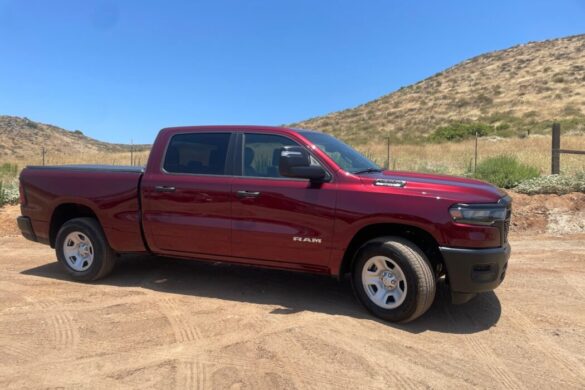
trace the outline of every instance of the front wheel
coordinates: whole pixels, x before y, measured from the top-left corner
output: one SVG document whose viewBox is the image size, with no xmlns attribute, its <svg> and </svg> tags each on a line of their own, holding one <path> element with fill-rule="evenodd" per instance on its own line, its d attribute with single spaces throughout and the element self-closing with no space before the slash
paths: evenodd
<svg viewBox="0 0 585 390">
<path fill-rule="evenodd" d="M 435 277 L 430 264 L 423 252 L 413 243 L 400 237 L 381 237 L 365 244 L 358 252 L 354 265 L 352 277 L 355 293 L 364 306 L 371 312 L 378 317 L 388 321 L 405 323 L 414 320 L 426 312 L 431 305 L 434 299 L 436 287 Z"/>
<path fill-rule="evenodd" d="M 55 246 L 57 257 L 66 272 L 76 280 L 81 281 L 93 281 L 102 278 L 111 272 L 115 263 L 115 254 L 108 244 L 102 229 L 98 221 L 93 218 L 76 218 L 68 221 L 62 226 L 57 235 Z"/>
</svg>

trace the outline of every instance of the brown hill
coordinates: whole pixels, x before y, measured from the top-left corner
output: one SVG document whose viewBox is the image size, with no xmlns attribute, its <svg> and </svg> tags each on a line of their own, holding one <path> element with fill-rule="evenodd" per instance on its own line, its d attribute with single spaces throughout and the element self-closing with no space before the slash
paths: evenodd
<svg viewBox="0 0 585 390">
<path fill-rule="evenodd" d="M 439 128 L 461 122 L 470 122 L 486 124 L 498 135 L 504 136 L 534 132 L 542 132 L 548 129 L 552 120 L 560 120 L 565 130 L 583 130 L 585 126 L 585 34 L 563 38 L 520 45 L 504 50 L 487 53 L 465 61 L 410 86 L 401 89 L 360 106 L 295 123 L 293 126 L 316 129 L 334 134 L 354 144 L 364 144 L 378 141 L 388 136 L 395 141 L 403 142 L 423 140 Z"/>
<path fill-rule="evenodd" d="M 127 152 L 130 150 L 130 145 L 106 143 L 86 136 L 80 131 L 68 131 L 58 127 L 33 121 L 27 118 L 0 115 L 0 162 L 33 162 L 38 160 L 43 146 L 51 156 L 62 156 L 65 161 L 84 160 L 80 158 L 64 158 L 68 156 L 77 156 Z M 135 150 L 143 150 L 148 149 L 149 145 L 134 145 Z"/>
</svg>

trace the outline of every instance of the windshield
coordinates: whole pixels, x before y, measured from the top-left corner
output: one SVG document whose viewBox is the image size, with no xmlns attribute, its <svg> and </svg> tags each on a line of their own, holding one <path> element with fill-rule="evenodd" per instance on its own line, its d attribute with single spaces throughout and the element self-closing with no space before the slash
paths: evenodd
<svg viewBox="0 0 585 390">
<path fill-rule="evenodd" d="M 338 164 L 340 168 L 351 173 L 357 173 L 375 171 L 381 171 L 380 167 L 343 142 L 325 133 L 311 132 L 302 132 L 302 135 L 324 152 L 333 160 Z"/>
</svg>

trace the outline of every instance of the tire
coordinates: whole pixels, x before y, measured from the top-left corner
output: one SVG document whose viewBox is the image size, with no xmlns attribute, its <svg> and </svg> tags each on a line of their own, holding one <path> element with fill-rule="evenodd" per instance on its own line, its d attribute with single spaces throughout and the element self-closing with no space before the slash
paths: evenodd
<svg viewBox="0 0 585 390">
<path fill-rule="evenodd" d="M 93 218 L 76 218 L 68 221 L 62 226 L 57 234 L 55 245 L 56 254 L 59 261 L 65 270 L 74 280 L 86 282 L 98 280 L 108 275 L 114 268 L 116 255 L 109 245 L 98 221 Z"/>
<path fill-rule="evenodd" d="M 366 243 L 361 247 L 355 258 L 352 275 L 352 282 L 355 293 L 360 301 L 372 314 L 386 321 L 404 323 L 409 322 L 419 317 L 427 311 L 434 300 L 436 288 L 436 280 L 430 263 L 422 251 L 415 244 L 401 237 L 381 237 Z"/>
</svg>

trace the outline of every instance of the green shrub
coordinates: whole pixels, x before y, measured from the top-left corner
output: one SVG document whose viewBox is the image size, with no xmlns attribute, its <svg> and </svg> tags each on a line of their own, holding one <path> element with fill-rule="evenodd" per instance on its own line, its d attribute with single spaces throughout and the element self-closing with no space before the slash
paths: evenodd
<svg viewBox="0 0 585 390">
<path fill-rule="evenodd" d="M 492 126 L 484 123 L 466 123 L 461 122 L 457 123 L 454 123 L 444 127 L 438 128 L 431 136 L 431 140 L 438 142 L 445 141 L 458 141 L 473 137 L 477 134 L 479 136 L 485 136 L 493 133 L 494 130 Z"/>
<path fill-rule="evenodd" d="M 492 157 L 478 163 L 476 170 L 473 174 L 475 178 L 489 182 L 501 188 L 513 188 L 523 181 L 534 178 L 539 176 L 539 172 L 537 168 L 519 162 L 515 157 L 507 155 L 499 155 L 501 156 Z"/>
<path fill-rule="evenodd" d="M 9 183 L 4 183 L 0 181 L 0 207 L 6 204 L 14 204 L 18 203 L 19 199 L 19 189 L 16 181 Z"/>
<path fill-rule="evenodd" d="M 514 188 L 514 191 L 521 193 L 530 195 L 539 194 L 554 194 L 561 195 L 573 192 L 585 192 L 585 171 L 574 176 L 554 175 L 550 175 L 538 177 L 521 182 L 518 186 Z"/>
</svg>

